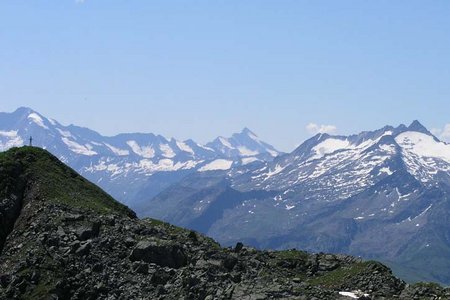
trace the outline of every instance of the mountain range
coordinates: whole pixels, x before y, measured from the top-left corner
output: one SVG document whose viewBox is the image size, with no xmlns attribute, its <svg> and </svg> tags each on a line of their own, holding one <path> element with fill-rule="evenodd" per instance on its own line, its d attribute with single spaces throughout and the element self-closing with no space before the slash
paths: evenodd
<svg viewBox="0 0 450 300">
<path fill-rule="evenodd" d="M 22 107 L 11 113 L 0 113 L 0 152 L 15 146 L 21 146 L 29 143 L 30 135 L 33 139 L 33 145 L 46 149 L 90 180 L 103 188 L 117 199 L 133 208 L 139 209 L 140 199 L 158 194 L 162 190 L 192 172 L 201 172 L 213 170 L 227 170 L 234 166 L 243 165 L 257 161 L 268 161 L 282 153 L 263 141 L 247 128 L 229 138 L 219 137 L 206 145 L 202 145 L 191 140 L 180 141 L 173 138 L 169 139 L 162 136 L 149 133 L 131 133 L 121 134 L 111 137 L 104 136 L 92 130 L 74 125 L 64 126 L 55 120 L 48 118 L 29 108 Z"/>
<path fill-rule="evenodd" d="M 135 209 L 138 215 L 152 217 L 207 234 L 227 246 L 241 241 L 258 248 L 283 249 L 296 248 L 314 252 L 345 253 L 385 262 L 401 277 L 411 281 L 424 280 L 450 284 L 450 176 L 450 146 L 436 138 L 418 120 L 409 125 L 390 126 L 349 136 L 338 136 L 319 134 L 306 141 L 291 153 L 281 153 L 246 129 L 230 138 L 220 137 L 208 144 L 201 145 L 190 140 L 182 142 L 151 134 L 122 134 L 112 137 L 105 137 L 91 130 L 72 125 L 64 126 L 28 108 L 20 108 L 15 113 L 0 113 L 0 146 L 2 150 L 27 143 L 29 136 L 33 136 L 35 145 L 45 148 L 93 182 L 98 184 L 119 200 Z"/>
</svg>

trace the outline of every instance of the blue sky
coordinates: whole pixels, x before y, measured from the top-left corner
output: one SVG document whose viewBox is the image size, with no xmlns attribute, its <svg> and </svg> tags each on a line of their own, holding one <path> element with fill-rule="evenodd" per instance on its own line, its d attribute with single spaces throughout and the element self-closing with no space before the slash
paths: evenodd
<svg viewBox="0 0 450 300">
<path fill-rule="evenodd" d="M 419 120 L 428 127 L 442 130 L 450 121 L 450 1 L 398 1 L 202 0 L 120 0 L 39 0 L 5 0 L 0 3 L 0 111 L 11 111 L 20 106 L 28 106 L 65 124 L 73 123 L 91 128 L 108 135 L 123 132 L 151 132 L 182 139 L 193 138 L 202 143 L 220 135 L 228 135 L 246 126 L 282 150 L 289 151 L 319 129 L 345 134 Z"/>
</svg>

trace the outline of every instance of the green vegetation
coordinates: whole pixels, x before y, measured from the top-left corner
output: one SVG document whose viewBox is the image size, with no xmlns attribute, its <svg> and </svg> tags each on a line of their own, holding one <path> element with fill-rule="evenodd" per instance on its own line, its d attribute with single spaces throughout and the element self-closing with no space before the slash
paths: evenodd
<svg viewBox="0 0 450 300">
<path fill-rule="evenodd" d="M 309 284 L 323 286 L 329 288 L 333 288 L 338 287 L 345 283 L 349 279 L 355 276 L 357 276 L 365 272 L 370 266 L 373 262 L 368 261 L 366 262 L 356 263 L 348 267 L 341 267 L 333 271 L 329 272 L 322 276 L 313 278 L 308 281 Z"/>
<path fill-rule="evenodd" d="M 141 220 L 153 227 L 159 227 L 169 234 L 174 235 L 184 234 L 187 235 L 193 234 L 199 237 L 201 236 L 203 240 L 209 242 L 210 246 L 214 249 L 221 249 L 221 246 L 213 239 L 202 235 L 191 230 L 176 226 L 175 226 L 171 224 L 160 220 L 149 218 L 145 218 Z"/>
<path fill-rule="evenodd" d="M 118 213 L 123 215 L 134 216 L 134 213 L 125 206 L 121 204 L 108 195 L 99 188 L 85 179 L 45 150 L 33 147 L 23 147 L 19 148 L 13 148 L 0 154 L 0 183 L 1 181 L 0 192 L 5 193 L 19 178 L 27 182 L 29 189 L 31 185 L 39 190 L 39 196 L 46 201 L 78 208 L 92 210 L 99 213 Z"/>
<path fill-rule="evenodd" d="M 275 257 L 281 260 L 305 260 L 308 258 L 308 254 L 306 252 L 293 249 L 289 250 L 287 250 L 274 252 Z"/>
<path fill-rule="evenodd" d="M 439 284 L 430 282 L 419 282 L 412 285 L 413 286 L 416 288 L 421 288 L 433 290 L 441 289 L 442 288 Z"/>
<path fill-rule="evenodd" d="M 182 228 L 177 226 L 172 225 L 163 221 L 150 218 L 146 218 L 142 220 L 154 227 L 162 227 L 167 233 L 172 234 L 176 234 L 188 232 L 188 230 Z"/>
</svg>

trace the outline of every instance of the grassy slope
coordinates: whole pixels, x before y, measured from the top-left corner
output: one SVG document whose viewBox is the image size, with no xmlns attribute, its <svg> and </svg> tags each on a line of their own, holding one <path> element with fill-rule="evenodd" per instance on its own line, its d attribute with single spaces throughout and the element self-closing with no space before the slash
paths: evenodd
<svg viewBox="0 0 450 300">
<path fill-rule="evenodd" d="M 0 154 L 1 183 L 0 190 L 4 191 L 5 186 L 13 184 L 11 174 L 20 170 L 21 175 L 26 181 L 37 185 L 41 196 L 47 201 L 61 204 L 65 204 L 73 207 L 92 210 L 101 213 L 116 213 L 133 217 L 135 216 L 134 212 L 115 200 L 101 189 L 79 175 L 73 170 L 65 165 L 47 151 L 39 148 L 31 147 L 23 147 L 19 148 L 14 148 Z"/>
</svg>

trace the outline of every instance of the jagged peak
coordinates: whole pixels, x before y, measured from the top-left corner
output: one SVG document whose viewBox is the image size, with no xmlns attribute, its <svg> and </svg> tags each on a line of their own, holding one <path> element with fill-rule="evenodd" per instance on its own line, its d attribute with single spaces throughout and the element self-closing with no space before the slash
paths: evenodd
<svg viewBox="0 0 450 300">
<path fill-rule="evenodd" d="M 31 108 L 27 107 L 20 107 L 16 109 L 13 113 L 16 114 L 20 114 L 27 115 L 31 113 L 38 113 Z"/>
<path fill-rule="evenodd" d="M 413 131 L 415 131 L 429 134 L 429 133 L 428 129 L 417 120 L 415 120 L 408 126 L 408 130 Z"/>
<path fill-rule="evenodd" d="M 257 137 L 257 135 L 251 130 L 247 127 L 244 127 L 241 132 L 241 134 L 245 134 L 245 135 Z"/>
</svg>

